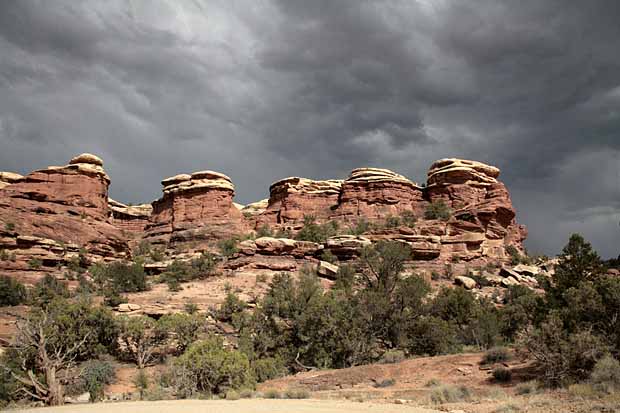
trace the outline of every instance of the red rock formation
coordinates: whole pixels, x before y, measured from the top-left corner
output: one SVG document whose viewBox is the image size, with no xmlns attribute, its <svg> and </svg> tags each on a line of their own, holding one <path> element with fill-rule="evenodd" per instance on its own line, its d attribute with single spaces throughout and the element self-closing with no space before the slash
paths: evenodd
<svg viewBox="0 0 620 413">
<path fill-rule="evenodd" d="M 229 177 L 220 173 L 211 171 L 200 171 L 190 175 L 184 174 L 169 178 L 162 181 L 163 189 L 163 197 L 153 203 L 153 212 L 149 224 L 146 229 L 145 240 L 155 244 L 182 244 L 186 242 L 206 242 L 230 237 L 236 234 L 244 233 L 248 230 L 242 215 L 238 208 L 233 205 L 234 187 Z"/>
<path fill-rule="evenodd" d="M 94 260 L 123 258 L 128 250 L 127 244 L 119 230 L 108 222 L 108 186 L 110 181 L 103 168 L 103 162 L 97 156 L 84 154 L 72 159 L 68 166 L 51 167 L 33 172 L 24 177 L 14 179 L 11 184 L 0 189 L 0 246 L 12 259 L 0 261 L 0 267 L 7 272 L 30 274 L 34 277 L 43 272 L 58 272 L 55 267 L 75 258 L 79 250 L 83 248 L 83 254 Z"/>
<path fill-rule="evenodd" d="M 405 211 L 418 211 L 423 200 L 422 188 L 405 177 L 386 169 L 370 168 L 359 168 L 352 171 L 348 179 L 343 182 L 335 217 L 356 220 L 359 216 L 372 220 L 383 219 L 390 215 L 399 216 Z"/>
<path fill-rule="evenodd" d="M 149 223 L 153 208 L 151 204 L 146 204 L 131 206 L 126 205 L 109 198 L 108 203 L 110 211 L 111 221 L 115 226 L 136 236 L 142 236 L 146 227 Z"/>
<path fill-rule="evenodd" d="M 332 209 L 337 205 L 342 183 L 338 180 L 314 180 L 296 177 L 289 177 L 273 183 L 270 187 L 270 196 L 267 207 L 261 218 L 261 222 L 293 225 L 302 223 L 305 215 L 311 215 L 320 221 L 328 219 L 333 213 Z"/>
<path fill-rule="evenodd" d="M 265 223 L 275 228 L 300 229 L 305 215 L 312 215 L 320 222 L 334 220 L 342 222 L 341 229 L 361 219 L 376 223 L 361 237 L 341 235 L 328 240 L 324 245 L 282 239 L 266 238 L 241 243 L 239 256 L 228 263 L 231 269 L 244 267 L 253 268 L 299 267 L 305 260 L 316 260 L 325 248 L 344 260 L 356 258 L 361 247 L 382 239 L 397 240 L 410 246 L 417 268 L 441 271 L 448 265 L 463 269 L 508 259 L 505 250 L 508 245 L 521 249 L 526 235 L 525 228 L 516 223 L 514 210 L 506 187 L 499 180 L 500 169 L 478 162 L 455 159 L 443 159 L 433 163 L 428 173 L 428 186 L 422 187 L 403 176 L 385 169 L 361 168 L 353 170 L 347 180 L 315 180 L 293 177 L 274 182 L 270 188 L 270 198 L 244 207 L 233 203 L 234 187 L 230 179 L 221 173 L 206 171 L 179 175 L 163 180 L 163 196 L 151 205 L 127 206 L 108 199 L 109 178 L 103 169 L 103 162 L 93 155 L 85 154 L 73 159 L 69 165 L 36 171 L 25 177 L 0 172 L 0 217 L 4 230 L 0 230 L 0 248 L 9 251 L 14 264 L 0 264 L 0 269 L 9 267 L 16 271 L 30 271 L 26 264 L 30 256 L 42 261 L 47 269 L 76 258 L 80 247 L 86 247 L 93 258 L 123 258 L 129 239 L 135 244 L 140 240 L 171 247 L 168 256 L 178 256 L 183 251 L 190 253 L 210 248 L 219 240 L 246 233 Z M 424 210 L 441 199 L 453 210 L 448 220 L 424 219 Z M 404 218 L 405 212 L 418 218 L 416 223 L 395 220 L 385 226 L 388 216 Z"/>
<path fill-rule="evenodd" d="M 470 225 L 466 231 L 471 232 L 475 227 L 475 232 L 484 232 L 484 240 L 480 245 L 489 255 L 504 257 L 503 251 L 505 246 L 512 245 L 522 250 L 522 243 L 527 235 L 525 227 L 517 224 L 515 219 L 516 213 L 513 207 L 509 194 L 504 184 L 497 180 L 500 173 L 498 168 L 473 161 L 454 159 L 443 159 L 433 163 L 428 174 L 428 180 L 429 184 L 426 190 L 428 199 L 432 202 L 442 199 L 454 210 L 454 215 L 461 220 L 469 221 Z"/>
<path fill-rule="evenodd" d="M 20 179 L 24 177 L 23 176 L 12 172 L 0 172 L 0 189 L 1 189 L 7 186 L 16 182 Z"/>
<path fill-rule="evenodd" d="M 312 215 L 320 222 L 334 219 L 350 222 L 362 217 L 371 220 L 381 220 L 390 215 L 399 215 L 406 211 L 417 211 L 423 201 L 422 190 L 417 184 L 402 176 L 386 169 L 368 168 L 360 168 L 352 171 L 348 179 L 344 181 L 336 180 L 326 180 L 318 181 L 305 178 L 293 177 L 277 181 L 270 186 L 270 196 L 267 208 L 259 215 L 258 222 L 263 223 L 299 226 L 306 215 Z"/>
<path fill-rule="evenodd" d="M 520 250 L 527 231 L 515 222 L 515 212 L 505 186 L 497 180 L 500 173 L 499 169 L 479 162 L 455 159 L 444 159 L 433 163 L 428 174 L 428 186 L 423 188 L 403 176 L 385 169 L 367 168 L 354 169 L 346 181 L 314 181 L 303 178 L 289 178 L 276 182 L 271 186 L 269 204 L 264 212 L 258 212 L 258 221 L 282 224 L 296 224 L 298 229 L 304 215 L 314 215 L 320 221 L 332 220 L 355 222 L 361 218 L 376 222 L 379 226 L 366 235 L 370 240 L 392 239 L 407 243 L 411 246 L 414 258 L 423 262 L 423 266 L 435 269 L 441 269 L 448 264 L 473 265 L 483 265 L 489 262 L 506 259 L 505 248 L 511 244 Z M 453 212 L 450 220 L 424 219 L 424 213 L 431 203 L 443 200 Z M 402 223 L 395 228 L 381 228 L 388 216 L 402 217 L 406 211 L 419 217 L 413 228 L 405 228 Z M 332 239 L 324 246 L 343 259 L 356 257 L 353 250 L 338 248 L 339 239 Z"/>
</svg>

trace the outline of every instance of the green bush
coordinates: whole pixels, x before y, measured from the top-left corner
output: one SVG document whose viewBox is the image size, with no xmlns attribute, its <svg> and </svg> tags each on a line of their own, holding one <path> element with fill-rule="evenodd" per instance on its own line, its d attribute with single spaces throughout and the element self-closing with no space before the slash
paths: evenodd
<svg viewBox="0 0 620 413">
<path fill-rule="evenodd" d="M 109 362 L 101 360 L 88 360 L 82 367 L 82 372 L 83 390 L 89 393 L 89 402 L 95 402 L 103 400 L 104 392 L 104 386 L 111 383 L 115 377 L 115 370 L 113 365 Z"/>
<path fill-rule="evenodd" d="M 60 299 L 55 299 L 44 307 L 33 307 L 26 318 L 21 319 L 19 333 L 15 336 L 14 347 L 6 352 L 11 355 L 9 360 L 3 360 L 3 367 L 11 368 L 11 375 L 27 386 L 25 389 L 30 391 L 46 404 L 55 404 L 61 402 L 61 398 L 66 381 L 73 383 L 79 376 L 74 367 L 76 363 L 93 358 L 105 351 L 113 351 L 117 343 L 113 316 L 104 308 L 91 306 L 89 302 L 82 300 L 75 303 Z M 55 386 L 46 386 L 46 382 L 36 382 L 55 373 L 59 379 L 64 376 L 65 382 L 60 382 Z"/>
<path fill-rule="evenodd" d="M 177 278 L 168 277 L 167 279 L 166 277 L 166 283 L 170 292 L 177 292 L 182 290 L 182 288 L 181 284 Z"/>
<path fill-rule="evenodd" d="M 18 281 L 10 277 L 4 276 L 0 276 L 0 306 L 14 306 L 26 303 L 28 299 L 28 292 L 25 286 Z"/>
<path fill-rule="evenodd" d="M 515 393 L 518 395 L 529 395 L 536 394 L 538 391 L 540 386 L 538 382 L 534 380 L 518 384 L 515 389 Z"/>
<path fill-rule="evenodd" d="M 431 304 L 431 314 L 446 321 L 454 323 L 459 326 L 466 326 L 474 316 L 477 308 L 475 296 L 470 292 L 462 288 L 449 288 L 443 287 L 439 292 Z"/>
<path fill-rule="evenodd" d="M 112 307 L 116 307 L 123 303 L 128 302 L 127 298 L 123 296 L 117 291 L 111 289 L 107 289 L 103 291 L 104 297 L 104 301 L 103 301 L 106 306 Z"/>
<path fill-rule="evenodd" d="M 12 375 L 12 371 L 16 371 L 20 368 L 19 364 L 20 362 L 17 350 L 15 349 L 7 349 L 4 353 L 0 355 L 0 366 L 5 367 L 0 369 L 0 410 L 4 409 L 12 401 L 19 397 L 19 388 L 21 387 L 21 383 Z"/>
<path fill-rule="evenodd" d="M 364 217 L 358 219 L 354 226 L 349 229 L 349 233 L 352 235 L 360 236 L 368 232 L 372 229 L 373 225 L 366 220 Z"/>
<path fill-rule="evenodd" d="M 184 305 L 184 310 L 187 314 L 192 315 L 193 315 L 197 313 L 199 309 L 197 304 L 192 302 L 186 302 Z"/>
<path fill-rule="evenodd" d="M 599 360 L 596 363 L 590 377 L 590 381 L 594 384 L 608 391 L 616 390 L 620 389 L 620 362 L 610 355 L 606 355 Z"/>
<path fill-rule="evenodd" d="M 204 329 L 205 317 L 199 314 L 194 314 L 175 313 L 165 315 L 158 320 L 159 328 L 166 332 L 173 333 L 177 351 L 181 353 L 195 341 L 196 341 L 200 332 Z"/>
<path fill-rule="evenodd" d="M 457 341 L 454 327 L 448 322 L 440 318 L 429 316 L 427 317 L 422 317 L 414 321 L 410 326 L 407 332 L 407 346 L 408 350 L 411 354 L 422 355 L 429 355 L 431 356 L 450 353 L 456 347 Z"/>
<path fill-rule="evenodd" d="M 32 300 L 39 305 L 46 305 L 58 298 L 69 298 L 70 293 L 66 285 L 58 280 L 50 274 L 46 274 L 43 278 L 36 283 L 32 291 Z"/>
<path fill-rule="evenodd" d="M 146 391 L 147 391 L 150 385 L 150 380 L 144 369 L 140 368 L 136 374 L 133 379 L 133 385 L 138 389 L 140 401 L 144 399 Z"/>
<path fill-rule="evenodd" d="M 517 249 L 517 248 L 512 245 L 508 245 L 504 248 L 506 253 L 510 256 L 511 260 L 511 265 L 517 265 L 521 263 L 521 255 Z"/>
<path fill-rule="evenodd" d="M 234 315 L 243 311 L 247 308 L 247 304 L 242 300 L 233 292 L 228 292 L 223 303 L 220 306 L 215 315 L 216 319 L 220 321 L 227 322 L 231 322 Z"/>
<path fill-rule="evenodd" d="M 352 288 L 355 282 L 355 269 L 352 265 L 348 264 L 340 264 L 336 276 L 336 280 L 332 287 L 334 290 L 338 290 L 351 291 Z"/>
<path fill-rule="evenodd" d="M 27 262 L 30 269 L 37 270 L 41 268 L 43 264 L 41 260 L 37 258 L 32 258 Z"/>
<path fill-rule="evenodd" d="M 274 237 L 277 238 L 281 238 L 292 239 L 293 237 L 292 231 L 289 229 L 281 228 L 275 233 Z"/>
<path fill-rule="evenodd" d="M 147 316 L 129 317 L 124 315 L 117 318 L 119 329 L 119 339 L 123 346 L 124 354 L 126 358 L 136 363 L 139 369 L 142 369 L 155 360 L 159 346 L 166 341 L 168 335 L 164 325 Z"/>
<path fill-rule="evenodd" d="M 133 255 L 137 256 L 144 257 L 150 254 L 151 250 L 151 245 L 148 241 L 144 240 L 140 241 L 136 248 Z"/>
<path fill-rule="evenodd" d="M 234 238 L 227 239 L 223 239 L 218 242 L 218 247 L 222 255 L 226 257 L 231 257 L 238 252 L 237 243 L 238 245 L 238 239 Z"/>
<path fill-rule="evenodd" d="M 15 230 L 15 224 L 12 222 L 6 222 L 4 226 L 5 230 L 11 232 Z"/>
<path fill-rule="evenodd" d="M 304 225 L 298 232 L 294 238 L 301 241 L 309 241 L 319 243 L 323 243 L 330 237 L 337 235 L 339 227 L 338 223 L 336 221 L 332 221 L 322 224 L 317 224 L 315 216 L 308 215 L 304 217 Z"/>
<path fill-rule="evenodd" d="M 190 385 L 190 389 L 210 394 L 220 394 L 232 389 L 239 389 L 253 386 L 253 379 L 248 359 L 246 355 L 238 351 L 225 349 L 221 338 L 213 336 L 194 343 L 173 363 L 184 371 L 186 378 L 185 383 L 178 383 L 184 385 Z"/>
<path fill-rule="evenodd" d="M 399 217 L 395 216 L 388 215 L 386 218 L 385 223 L 385 227 L 388 228 L 396 228 L 400 226 L 401 224 L 401 220 Z"/>
<path fill-rule="evenodd" d="M 404 225 L 411 228 L 415 227 L 416 221 L 417 223 L 417 218 L 413 211 L 403 211 L 401 215 L 401 218 Z"/>
<path fill-rule="evenodd" d="M 275 389 L 267 389 L 264 393 L 264 398 L 269 399 L 279 399 L 282 397 L 280 393 Z"/>
<path fill-rule="evenodd" d="M 543 380 L 549 386 L 565 385 L 588 378 L 596 363 L 607 351 L 607 347 L 601 338 L 594 335 L 589 330 L 573 333 L 569 333 L 564 330 L 562 322 L 557 315 L 553 314 L 538 328 L 530 330 L 521 337 L 522 345 L 537 362 L 544 371 Z"/>
<path fill-rule="evenodd" d="M 126 293 L 146 291 L 148 288 L 147 278 L 143 266 L 137 263 L 113 262 L 108 264 L 98 263 L 91 266 L 89 270 L 94 282 L 104 293 L 107 292 L 109 296 L 117 295 L 120 293 Z"/>
<path fill-rule="evenodd" d="M 321 260 L 334 264 L 338 263 L 338 259 L 330 250 L 326 249 L 322 251 L 321 256 L 320 255 Z"/>
<path fill-rule="evenodd" d="M 431 379 L 425 383 L 425 387 L 436 387 L 441 385 L 441 381 L 440 381 L 437 379 L 433 378 Z"/>
<path fill-rule="evenodd" d="M 117 351 L 118 339 L 118 328 L 115 317 L 108 308 L 101 306 L 95 306 L 87 299 L 82 299 L 69 301 L 61 298 L 56 298 L 46 305 L 45 311 L 50 319 L 54 320 L 54 335 L 67 346 L 76 344 L 85 337 L 85 341 L 76 353 L 76 361 L 83 361 L 95 358 L 102 354 L 108 353 L 112 354 Z M 35 309 L 30 313 L 40 318 L 39 310 Z"/>
<path fill-rule="evenodd" d="M 482 364 L 491 364 L 505 362 L 510 359 L 510 354 L 507 348 L 501 347 L 494 347 L 487 351 L 484 356 L 482 360 Z"/>
<path fill-rule="evenodd" d="M 284 376 L 287 372 L 287 370 L 282 359 L 280 358 L 268 357 L 270 358 L 263 358 L 256 360 L 252 361 L 252 368 L 254 372 L 254 376 L 259 383 Z"/>
<path fill-rule="evenodd" d="M 163 251 L 161 249 L 155 248 L 154 247 L 149 254 L 149 256 L 153 262 L 161 262 L 165 260 L 165 256 Z"/>
<path fill-rule="evenodd" d="M 286 389 L 284 393 L 284 397 L 288 399 L 306 399 L 310 397 L 310 394 L 308 390 L 304 389 L 296 389 L 288 388 L 290 389 Z"/>
<path fill-rule="evenodd" d="M 167 283 L 170 290 L 173 291 L 181 291 L 181 283 L 191 281 L 195 279 L 201 279 L 209 276 L 213 274 L 217 263 L 214 255 L 207 252 L 203 252 L 200 257 L 187 261 L 175 260 L 167 266 L 166 270 L 160 275 L 160 281 Z"/>
<path fill-rule="evenodd" d="M 257 238 L 264 237 L 271 237 L 273 236 L 273 232 L 269 226 L 268 224 L 264 224 L 256 230 L 256 236 Z"/>
<path fill-rule="evenodd" d="M 493 369 L 492 374 L 493 378 L 498 382 L 503 382 L 501 383 L 509 382 L 512 378 L 512 374 L 511 370 L 502 366 Z"/>
<path fill-rule="evenodd" d="M 380 362 L 386 364 L 391 364 L 398 363 L 406 359 L 406 357 L 404 351 L 400 350 L 387 350 L 381 357 Z"/>
<path fill-rule="evenodd" d="M 158 383 L 154 383 L 153 385 L 149 385 L 148 388 L 143 390 L 142 395 L 143 399 L 149 401 L 169 400 L 174 399 L 173 395 L 169 389 L 162 386 Z"/>
<path fill-rule="evenodd" d="M 431 220 L 432 219 L 439 219 L 445 221 L 449 220 L 452 215 L 452 211 L 444 201 L 440 199 L 436 201 L 429 204 L 425 210 L 424 215 L 425 219 Z"/>
</svg>

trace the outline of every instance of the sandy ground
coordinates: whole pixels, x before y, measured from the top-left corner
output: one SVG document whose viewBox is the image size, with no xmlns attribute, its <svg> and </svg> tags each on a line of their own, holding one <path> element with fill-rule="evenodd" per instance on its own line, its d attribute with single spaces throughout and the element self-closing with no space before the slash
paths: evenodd
<svg viewBox="0 0 620 413">
<path fill-rule="evenodd" d="M 153 412 L 162 413 L 285 413 L 317 413 L 356 412 L 379 413 L 435 413 L 439 411 L 403 405 L 359 403 L 347 401 L 333 400 L 287 400 L 254 399 L 233 401 L 187 400 L 170 401 L 109 403 L 74 405 L 66 405 L 61 407 L 41 408 L 26 410 L 13 410 L 17 412 L 50 413 L 54 412 L 71 413 L 149 413 Z"/>
</svg>

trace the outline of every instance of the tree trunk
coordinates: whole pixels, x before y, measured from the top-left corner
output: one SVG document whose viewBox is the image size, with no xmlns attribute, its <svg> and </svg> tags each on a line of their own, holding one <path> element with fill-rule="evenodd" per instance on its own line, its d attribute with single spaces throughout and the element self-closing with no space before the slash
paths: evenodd
<svg viewBox="0 0 620 413">
<path fill-rule="evenodd" d="M 63 386 L 62 385 L 56 376 L 56 368 L 51 367 L 46 370 L 46 380 L 48 387 L 49 391 L 48 396 L 48 404 L 52 406 L 60 405 L 64 404 Z"/>
</svg>

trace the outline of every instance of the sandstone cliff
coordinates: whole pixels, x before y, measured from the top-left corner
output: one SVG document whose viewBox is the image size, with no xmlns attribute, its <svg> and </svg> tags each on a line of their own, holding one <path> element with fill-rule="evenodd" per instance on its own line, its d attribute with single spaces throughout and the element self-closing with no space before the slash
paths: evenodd
<svg viewBox="0 0 620 413">
<path fill-rule="evenodd" d="M 248 229 L 242 214 L 233 204 L 234 186 L 228 176 L 215 171 L 202 171 L 191 174 L 183 174 L 162 180 L 163 197 L 153 202 L 153 211 L 145 231 L 144 240 L 153 244 L 172 246 L 193 242 L 210 242 L 246 232 Z"/>
<path fill-rule="evenodd" d="M 478 162 L 458 159 L 444 159 L 434 162 L 429 169 L 426 184 L 420 185 L 401 175 L 387 169 L 363 168 L 354 169 L 345 180 L 315 180 L 298 177 L 285 178 L 270 185 L 268 199 L 244 206 L 233 203 L 235 188 L 230 178 L 222 173 L 206 170 L 163 179 L 163 196 L 151 204 L 129 206 L 108 198 L 109 179 L 101 159 L 91 154 L 82 154 L 72 159 L 67 166 L 50 167 L 22 176 L 7 172 L 0 173 L 0 249 L 6 259 L 0 261 L 0 270 L 35 278 L 45 272 L 62 273 L 62 268 L 77 257 L 84 261 L 131 258 L 129 245 L 135 246 L 142 242 L 157 246 L 170 259 L 185 253 L 193 254 L 206 250 L 217 251 L 217 242 L 234 237 L 241 238 L 262 227 L 286 231 L 289 239 L 302 227 L 306 216 L 312 215 L 319 224 L 334 222 L 339 231 L 323 243 L 307 243 L 280 238 L 263 238 L 241 242 L 238 254 L 228 261 L 228 268 L 264 268 L 291 270 L 307 263 L 316 264 L 326 250 L 342 260 L 355 259 L 360 248 L 378 240 L 396 240 L 410 245 L 416 268 L 443 271 L 448 265 L 459 271 L 492 263 L 500 264 L 508 260 L 507 247 L 513 247 L 519 252 L 527 234 L 525 228 L 516 222 L 516 214 L 505 185 L 498 180 L 500 173 L 498 168 Z M 446 217 L 429 216 L 427 210 L 441 202 L 451 211 Z M 361 232 L 354 228 L 366 225 Z"/>
<path fill-rule="evenodd" d="M 0 247 L 4 259 L 0 260 L 0 270 L 4 273 L 18 275 L 28 281 L 34 281 L 47 272 L 59 273 L 65 265 L 79 257 L 83 261 L 124 258 L 129 251 L 127 242 L 121 231 L 108 221 L 108 189 L 110 180 L 104 169 L 102 159 L 90 154 L 83 154 L 74 158 L 65 166 L 53 166 L 33 172 L 23 177 L 14 176 L 6 180 L 7 185 L 0 189 Z"/>
</svg>

